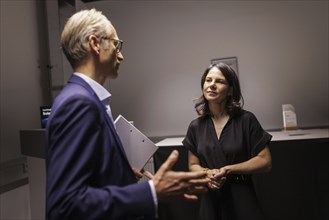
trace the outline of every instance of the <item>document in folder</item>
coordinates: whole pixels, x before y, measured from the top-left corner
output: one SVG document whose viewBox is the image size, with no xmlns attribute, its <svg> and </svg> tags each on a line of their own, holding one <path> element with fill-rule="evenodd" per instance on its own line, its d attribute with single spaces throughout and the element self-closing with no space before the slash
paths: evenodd
<svg viewBox="0 0 329 220">
<path fill-rule="evenodd" d="M 140 131 L 131 123 L 121 115 L 119 115 L 114 122 L 116 127 L 117 132 L 120 138 L 124 148 L 126 155 L 131 166 L 137 169 L 141 170 L 146 164 L 150 158 L 151 158 L 158 148 L 155 144 Z"/>
</svg>

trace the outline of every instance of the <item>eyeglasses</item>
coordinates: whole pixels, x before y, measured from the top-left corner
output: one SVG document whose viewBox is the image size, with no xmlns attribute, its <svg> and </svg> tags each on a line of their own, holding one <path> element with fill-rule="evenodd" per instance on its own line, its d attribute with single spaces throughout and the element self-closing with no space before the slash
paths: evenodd
<svg viewBox="0 0 329 220">
<path fill-rule="evenodd" d="M 123 40 L 115 39 L 104 37 L 101 39 L 113 40 L 114 42 L 115 48 L 117 53 L 120 53 L 122 49 L 123 45 Z"/>
</svg>

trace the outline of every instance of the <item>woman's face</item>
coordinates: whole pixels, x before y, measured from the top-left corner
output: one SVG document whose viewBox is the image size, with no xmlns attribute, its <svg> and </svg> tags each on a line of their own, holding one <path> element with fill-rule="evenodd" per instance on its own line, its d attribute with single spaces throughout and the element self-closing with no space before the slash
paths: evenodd
<svg viewBox="0 0 329 220">
<path fill-rule="evenodd" d="M 211 68 L 206 77 L 205 80 L 203 87 L 203 94 L 205 98 L 209 103 L 212 102 L 219 104 L 226 103 L 226 99 L 229 92 L 229 85 L 226 79 L 222 73 L 217 67 L 212 67 L 214 68 Z"/>
</svg>

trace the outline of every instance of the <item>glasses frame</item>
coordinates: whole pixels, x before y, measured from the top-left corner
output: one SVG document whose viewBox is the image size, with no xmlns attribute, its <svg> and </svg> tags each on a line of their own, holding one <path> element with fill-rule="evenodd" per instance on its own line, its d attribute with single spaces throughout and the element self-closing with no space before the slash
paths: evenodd
<svg viewBox="0 0 329 220">
<path fill-rule="evenodd" d="M 115 48 L 117 53 L 120 53 L 122 49 L 123 45 L 123 42 L 125 41 L 118 39 L 110 38 L 106 37 L 102 37 L 102 39 L 107 40 L 113 40 L 114 42 Z"/>
</svg>

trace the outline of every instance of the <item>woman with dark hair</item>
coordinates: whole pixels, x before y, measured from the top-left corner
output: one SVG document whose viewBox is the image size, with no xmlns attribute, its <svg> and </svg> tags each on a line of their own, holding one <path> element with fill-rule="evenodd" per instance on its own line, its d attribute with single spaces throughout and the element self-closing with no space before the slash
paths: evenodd
<svg viewBox="0 0 329 220">
<path fill-rule="evenodd" d="M 251 179 L 252 174 L 270 171 L 272 164 L 271 155 L 268 146 L 271 140 L 272 136 L 264 131 L 254 114 L 243 109 L 243 99 L 238 78 L 234 70 L 224 63 L 217 63 L 209 66 L 205 71 L 201 79 L 201 86 L 203 95 L 198 99 L 195 105 L 196 112 L 199 116 L 190 123 L 186 136 L 183 141 L 183 145 L 189 150 L 188 157 L 188 161 L 189 169 L 193 171 L 202 170 L 206 171 L 209 180 L 207 193 L 201 196 L 199 219 L 206 220 L 259 220 L 264 219 L 259 202 L 256 195 L 253 183 Z"/>
</svg>

